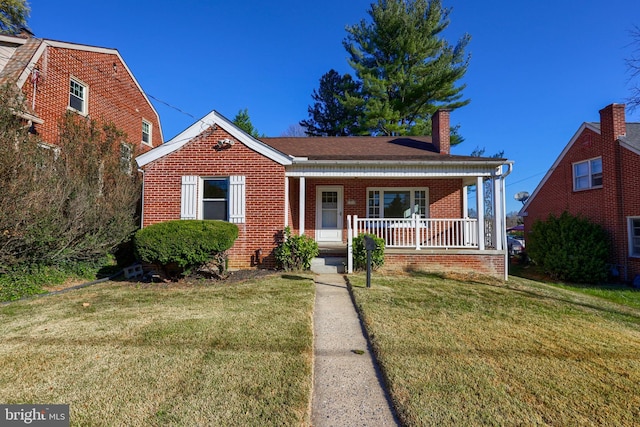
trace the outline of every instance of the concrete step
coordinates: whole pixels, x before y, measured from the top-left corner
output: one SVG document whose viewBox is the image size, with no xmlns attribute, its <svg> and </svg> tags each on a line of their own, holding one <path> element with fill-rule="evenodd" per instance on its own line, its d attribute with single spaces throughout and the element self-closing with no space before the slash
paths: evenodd
<svg viewBox="0 0 640 427">
<path fill-rule="evenodd" d="M 346 270 L 347 257 L 322 256 L 314 258 L 311 263 L 311 271 L 317 274 L 334 273 L 344 273 Z"/>
</svg>

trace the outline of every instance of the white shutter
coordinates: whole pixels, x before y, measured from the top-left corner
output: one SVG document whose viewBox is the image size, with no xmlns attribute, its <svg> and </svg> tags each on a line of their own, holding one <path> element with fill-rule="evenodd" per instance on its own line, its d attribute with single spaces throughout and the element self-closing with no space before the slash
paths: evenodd
<svg viewBox="0 0 640 427">
<path fill-rule="evenodd" d="M 188 219 L 197 219 L 198 190 L 199 176 L 182 176 L 181 197 L 181 209 L 180 218 L 185 220 Z"/>
<path fill-rule="evenodd" d="M 245 176 L 230 176 L 229 181 L 230 185 L 229 192 L 229 222 L 234 223 L 245 223 L 246 218 L 245 215 L 245 199 L 246 195 L 245 186 Z"/>
</svg>

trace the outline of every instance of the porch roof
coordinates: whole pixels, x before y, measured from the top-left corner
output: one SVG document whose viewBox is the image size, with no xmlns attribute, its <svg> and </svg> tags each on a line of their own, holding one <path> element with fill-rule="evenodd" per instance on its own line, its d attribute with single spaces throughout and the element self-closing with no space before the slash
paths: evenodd
<svg viewBox="0 0 640 427">
<path fill-rule="evenodd" d="M 444 161 L 454 161 L 467 160 L 477 162 L 487 161 L 487 158 L 467 156 L 444 155 L 439 153 L 434 146 L 430 136 L 415 137 L 411 136 L 390 137 L 384 136 L 354 136 L 352 137 L 296 137 L 260 138 L 264 143 L 276 149 L 293 157 L 308 160 L 328 160 L 351 161 L 376 160 L 399 161 L 433 160 Z M 504 164 L 504 159 L 490 159 L 495 160 L 501 160 Z"/>
<path fill-rule="evenodd" d="M 431 142 L 431 137 L 326 137 L 262 138 L 261 141 L 279 151 L 292 157 L 292 164 L 285 166 L 287 177 L 337 177 L 416 178 L 423 177 L 446 178 L 465 178 L 465 184 L 473 184 L 475 178 L 495 176 L 501 173 L 497 168 L 512 163 L 506 159 L 442 154 L 436 152 Z"/>
</svg>

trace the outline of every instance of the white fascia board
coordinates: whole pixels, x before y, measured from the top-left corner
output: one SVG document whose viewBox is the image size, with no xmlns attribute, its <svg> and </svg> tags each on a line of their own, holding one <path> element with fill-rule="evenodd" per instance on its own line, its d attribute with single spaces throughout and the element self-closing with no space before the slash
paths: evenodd
<svg viewBox="0 0 640 427">
<path fill-rule="evenodd" d="M 246 133 L 232 122 L 222 115 L 214 111 L 216 115 L 216 123 L 235 138 L 249 148 L 282 165 L 290 165 L 293 163 L 291 158 L 287 155 L 279 151 Z"/>
<path fill-rule="evenodd" d="M 4 42 L 9 43 L 24 45 L 28 39 L 21 37 L 6 35 L 0 35 L 0 42 Z"/>
<path fill-rule="evenodd" d="M 296 165 L 317 165 L 321 166 L 328 165 L 355 165 L 359 166 L 374 165 L 387 165 L 391 166 L 396 165 L 423 166 L 444 166 L 453 165 L 458 166 L 481 167 L 493 168 L 511 163 L 513 161 L 505 160 L 480 160 L 476 161 L 464 160 L 397 160 L 393 161 L 385 160 L 313 160 L 299 161 L 307 158 L 294 158 Z"/>
<path fill-rule="evenodd" d="M 559 165 L 562 160 L 583 132 L 587 129 L 591 130 L 599 135 L 601 130 L 590 123 L 584 122 L 575 133 L 552 165 L 548 170 L 545 175 L 521 209 L 518 214 L 520 216 L 528 216 L 526 211 L 532 201 L 550 177 L 553 172 Z"/>
<path fill-rule="evenodd" d="M 19 78 L 17 83 L 20 88 L 22 88 L 35 64 L 48 46 L 59 48 L 105 54 L 118 56 L 117 57 L 148 104 L 154 113 L 159 127 L 158 131 L 161 142 L 163 140 L 162 127 L 159 115 L 155 108 L 129 68 L 117 49 L 98 47 L 51 40 L 45 39 L 41 39 L 42 42 L 31 59 L 28 65 L 24 69 Z"/>
<path fill-rule="evenodd" d="M 198 121 L 197 121 L 185 130 L 167 142 L 137 157 L 135 162 L 141 167 L 177 150 L 213 126 L 219 126 L 244 145 L 253 150 L 282 165 L 290 165 L 292 162 L 289 157 L 252 137 L 214 110 Z"/>
<path fill-rule="evenodd" d="M 330 163 L 308 165 L 296 164 L 286 168 L 285 176 L 292 177 L 319 177 L 352 178 L 360 177 L 375 178 L 447 178 L 492 177 L 496 176 L 496 166 L 479 164 L 470 165 L 463 162 L 455 164 L 451 162 L 444 162 L 437 164 L 429 164 L 417 162 L 404 162 L 356 163 L 335 163 Z"/>
</svg>

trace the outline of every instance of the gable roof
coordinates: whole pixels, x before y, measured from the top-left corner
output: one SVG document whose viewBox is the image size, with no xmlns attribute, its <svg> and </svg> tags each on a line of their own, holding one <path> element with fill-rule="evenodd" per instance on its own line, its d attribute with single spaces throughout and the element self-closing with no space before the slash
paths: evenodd
<svg viewBox="0 0 640 427">
<path fill-rule="evenodd" d="M 0 84 L 8 82 L 15 82 L 18 87 L 22 88 L 37 63 L 45 51 L 47 47 L 51 47 L 112 55 L 116 56 L 127 72 L 138 90 L 142 95 L 151 108 L 155 115 L 159 126 L 160 139 L 163 139 L 160 119 L 158 114 L 153 105 L 131 71 L 117 49 L 100 47 L 31 37 L 26 39 L 22 37 L 14 36 L 0 35 L 0 46 L 4 47 L 4 53 L 12 55 L 0 63 Z"/>
<path fill-rule="evenodd" d="M 219 113 L 213 110 L 211 112 L 174 137 L 169 141 L 137 157 L 135 162 L 141 167 L 169 154 L 177 150 L 203 133 L 208 130 L 219 126 L 228 133 L 249 148 L 282 165 L 290 165 L 292 161 L 290 157 L 249 135 Z"/>
<path fill-rule="evenodd" d="M 589 129 L 598 134 L 601 134 L 599 122 L 585 122 L 580 127 L 567 144 L 563 150 L 546 173 L 531 195 L 527 200 L 519 212 L 519 216 L 525 216 L 528 208 L 531 202 L 550 177 L 554 170 L 557 168 L 564 157 L 584 131 L 585 129 Z M 627 134 L 617 138 L 622 147 L 623 146 L 640 155 L 640 123 L 630 123 L 625 123 Z"/>
</svg>

